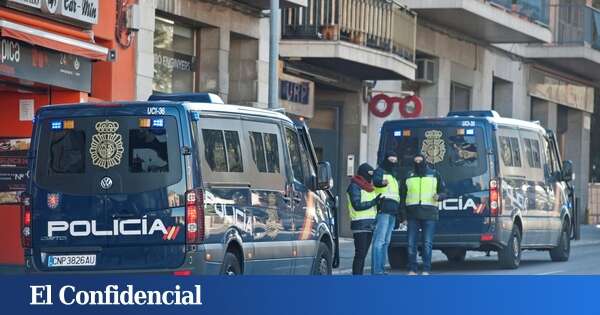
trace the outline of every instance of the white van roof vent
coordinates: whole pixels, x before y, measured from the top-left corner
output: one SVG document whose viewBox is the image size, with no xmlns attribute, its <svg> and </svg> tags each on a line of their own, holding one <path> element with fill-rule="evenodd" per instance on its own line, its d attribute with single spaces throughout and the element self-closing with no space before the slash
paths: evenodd
<svg viewBox="0 0 600 315">
<path fill-rule="evenodd" d="M 499 118 L 501 117 L 496 111 L 492 110 L 483 110 L 479 111 L 463 111 L 449 112 L 447 116 L 448 117 L 488 117 Z"/>
<path fill-rule="evenodd" d="M 159 93 L 151 95 L 148 99 L 148 101 L 163 101 L 186 102 L 203 103 L 224 104 L 223 100 L 217 95 L 212 93 Z"/>
</svg>

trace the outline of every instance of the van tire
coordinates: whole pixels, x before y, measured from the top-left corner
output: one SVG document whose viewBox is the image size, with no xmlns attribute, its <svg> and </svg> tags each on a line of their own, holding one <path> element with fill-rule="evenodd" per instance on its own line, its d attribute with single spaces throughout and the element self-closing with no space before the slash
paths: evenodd
<svg viewBox="0 0 600 315">
<path fill-rule="evenodd" d="M 318 250 L 315 261 L 314 261 L 311 274 L 314 275 L 332 275 L 332 258 L 331 251 L 328 246 L 324 243 L 320 241 Z"/>
<path fill-rule="evenodd" d="M 549 251 L 550 255 L 552 261 L 557 262 L 564 262 L 569 260 L 570 252 L 570 226 L 568 222 L 564 222 L 558 246 L 553 248 Z"/>
<path fill-rule="evenodd" d="M 392 270 L 398 270 L 407 268 L 408 261 L 408 257 L 407 248 L 401 247 L 391 247 L 391 245 L 388 249 L 388 257 L 390 265 Z"/>
<path fill-rule="evenodd" d="M 521 246 L 521 233 L 518 227 L 515 225 L 512 231 L 508 242 L 505 247 L 498 251 L 498 261 L 501 267 L 505 269 L 517 269 L 520 264 L 522 251 Z"/>
<path fill-rule="evenodd" d="M 234 253 L 228 252 L 227 252 L 224 257 L 224 258 L 220 274 L 223 275 L 231 276 L 242 275 L 241 266 L 241 265 L 238 258 Z"/>
<path fill-rule="evenodd" d="M 456 263 L 460 263 L 465 261 L 467 250 L 463 248 L 448 248 L 450 249 L 445 249 L 441 251 L 446 255 L 446 256 L 449 262 Z"/>
</svg>

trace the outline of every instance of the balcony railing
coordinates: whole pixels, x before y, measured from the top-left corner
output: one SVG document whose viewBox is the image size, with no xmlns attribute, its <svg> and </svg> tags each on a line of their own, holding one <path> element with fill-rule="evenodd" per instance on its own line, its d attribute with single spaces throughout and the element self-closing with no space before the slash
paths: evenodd
<svg viewBox="0 0 600 315">
<path fill-rule="evenodd" d="M 508 11 L 518 15 L 521 17 L 526 18 L 533 22 L 544 25 L 549 25 L 549 11 L 549 0 L 480 0 L 495 4 L 500 6 L 504 8 Z"/>
<path fill-rule="evenodd" d="M 416 15 L 393 1 L 383 0 L 308 0 L 308 7 L 284 9 L 282 13 L 282 38 L 287 40 L 302 39 L 306 40 L 345 41 L 387 52 L 393 53 L 414 63 L 416 40 Z"/>
<path fill-rule="evenodd" d="M 552 15 L 554 18 L 553 28 L 554 32 L 554 40 L 555 44 L 564 45 L 587 45 L 600 50 L 600 11 L 590 7 L 582 5 L 557 5 L 552 7 Z"/>
</svg>

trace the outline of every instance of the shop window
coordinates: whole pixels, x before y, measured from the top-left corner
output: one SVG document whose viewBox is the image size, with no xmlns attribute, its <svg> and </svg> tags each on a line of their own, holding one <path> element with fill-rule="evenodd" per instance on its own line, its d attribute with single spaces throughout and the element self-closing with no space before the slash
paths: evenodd
<svg viewBox="0 0 600 315">
<path fill-rule="evenodd" d="M 165 18 L 157 17 L 155 22 L 154 45 L 154 70 L 153 89 L 158 92 L 170 93 L 175 92 L 195 92 L 196 62 L 196 29 Z"/>
<path fill-rule="evenodd" d="M 466 111 L 470 110 L 471 106 L 471 87 L 454 82 L 451 83 L 450 108 L 451 111 Z"/>
</svg>

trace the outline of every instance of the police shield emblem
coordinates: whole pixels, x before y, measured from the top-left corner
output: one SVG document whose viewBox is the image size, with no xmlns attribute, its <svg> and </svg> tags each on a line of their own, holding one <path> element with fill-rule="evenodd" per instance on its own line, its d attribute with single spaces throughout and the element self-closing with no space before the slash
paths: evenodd
<svg viewBox="0 0 600 315">
<path fill-rule="evenodd" d="M 445 142 L 442 138 L 443 135 L 441 131 L 437 130 L 430 130 L 425 132 L 425 138 L 422 144 L 421 153 L 425 158 L 428 163 L 432 164 L 436 164 L 444 160 L 446 149 Z"/>
<path fill-rule="evenodd" d="M 122 136 L 116 132 L 119 128 L 119 124 L 116 122 L 107 120 L 96 123 L 95 127 L 98 133 L 93 135 L 89 152 L 91 156 L 93 165 L 106 169 L 119 165 L 121 162 L 124 150 Z"/>
</svg>

